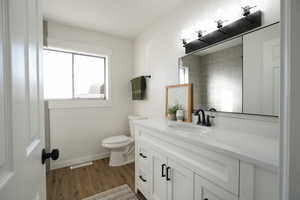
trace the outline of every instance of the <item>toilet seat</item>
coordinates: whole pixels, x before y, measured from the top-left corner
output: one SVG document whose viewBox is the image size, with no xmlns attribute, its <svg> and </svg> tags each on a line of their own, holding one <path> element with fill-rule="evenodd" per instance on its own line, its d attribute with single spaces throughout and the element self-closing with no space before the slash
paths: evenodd
<svg viewBox="0 0 300 200">
<path fill-rule="evenodd" d="M 118 135 L 120 136 L 115 136 L 104 139 L 103 142 L 105 144 L 118 144 L 126 142 L 128 142 L 130 138 L 128 136 L 122 135 Z"/>
<path fill-rule="evenodd" d="M 125 146 L 133 142 L 133 138 L 123 135 L 118 135 L 120 136 L 115 136 L 107 138 L 102 141 L 102 145 L 105 147 L 110 148 L 117 148 Z"/>
</svg>

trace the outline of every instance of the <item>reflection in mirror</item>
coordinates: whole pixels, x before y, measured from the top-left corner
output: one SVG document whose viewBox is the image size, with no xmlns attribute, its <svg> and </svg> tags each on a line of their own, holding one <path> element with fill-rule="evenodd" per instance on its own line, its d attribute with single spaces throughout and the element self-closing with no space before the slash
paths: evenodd
<svg viewBox="0 0 300 200">
<path fill-rule="evenodd" d="M 179 69 L 179 79 L 181 84 L 192 83 L 194 96 L 194 109 L 202 108 L 207 109 L 214 108 L 218 111 L 273 116 L 279 116 L 280 94 L 280 24 L 278 23 L 245 34 L 238 37 L 190 54 L 180 58 Z"/>
<path fill-rule="evenodd" d="M 279 115 L 280 85 L 280 25 L 276 24 L 245 35 L 243 39 L 244 47 L 243 51 L 244 57 L 243 61 L 244 81 L 244 95 L 243 112 L 251 114 L 270 115 L 277 116 Z"/>
<path fill-rule="evenodd" d="M 243 94 L 242 90 L 243 74 L 243 65 L 242 50 L 243 52 L 242 38 L 236 38 L 238 39 L 231 40 L 199 52 L 186 56 L 181 59 L 181 63 L 179 71 L 180 79 L 180 83 L 193 83 L 194 92 L 194 109 L 201 107 L 206 109 L 213 108 L 219 111 L 226 112 L 242 112 L 242 102 Z"/>
</svg>

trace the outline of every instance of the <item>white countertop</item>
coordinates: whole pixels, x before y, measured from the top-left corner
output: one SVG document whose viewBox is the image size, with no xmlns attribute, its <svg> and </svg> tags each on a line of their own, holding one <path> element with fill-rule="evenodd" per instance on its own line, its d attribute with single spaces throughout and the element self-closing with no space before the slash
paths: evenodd
<svg viewBox="0 0 300 200">
<path fill-rule="evenodd" d="M 197 125 L 190 124 L 190 125 L 183 125 L 187 128 L 176 128 L 169 126 L 169 121 L 161 119 L 148 119 L 146 120 L 139 120 L 134 122 L 135 124 L 160 133 L 166 134 L 171 137 L 177 138 L 182 141 L 195 145 L 199 145 L 213 151 L 224 154 L 243 161 L 254 164 L 257 166 L 277 172 L 279 167 L 279 142 L 278 138 L 261 136 L 253 134 L 236 132 L 233 130 L 227 130 L 217 129 L 213 127 L 201 127 Z M 191 130 L 187 127 L 191 126 Z"/>
</svg>

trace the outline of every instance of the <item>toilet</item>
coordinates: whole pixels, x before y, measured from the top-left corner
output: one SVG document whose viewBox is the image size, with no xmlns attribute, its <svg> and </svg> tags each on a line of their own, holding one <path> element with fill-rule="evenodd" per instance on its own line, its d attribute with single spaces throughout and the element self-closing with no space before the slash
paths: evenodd
<svg viewBox="0 0 300 200">
<path fill-rule="evenodd" d="M 134 161 L 134 130 L 133 121 L 146 119 L 146 117 L 138 116 L 134 115 L 132 116 L 128 116 L 130 131 L 130 136 L 124 135 L 113 136 L 105 139 L 102 142 L 102 146 L 105 148 L 109 149 L 110 153 L 110 157 L 109 164 L 111 166 L 119 166 L 124 165 L 130 163 Z"/>
</svg>

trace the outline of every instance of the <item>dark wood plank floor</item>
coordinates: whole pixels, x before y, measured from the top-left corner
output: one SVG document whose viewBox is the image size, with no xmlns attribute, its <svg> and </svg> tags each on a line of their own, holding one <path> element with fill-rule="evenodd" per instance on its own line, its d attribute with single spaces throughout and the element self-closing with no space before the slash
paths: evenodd
<svg viewBox="0 0 300 200">
<path fill-rule="evenodd" d="M 72 170 L 69 168 L 64 168 L 50 171 L 47 175 L 47 200 L 79 200 L 124 184 L 128 184 L 134 192 L 134 164 L 129 164 L 124 166 L 118 167 L 108 167 L 108 159 L 94 161 L 93 165 Z M 137 195 L 138 199 L 145 200 L 145 198 L 140 195 Z"/>
</svg>

